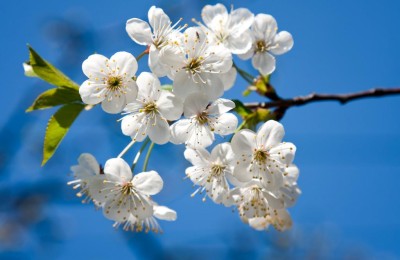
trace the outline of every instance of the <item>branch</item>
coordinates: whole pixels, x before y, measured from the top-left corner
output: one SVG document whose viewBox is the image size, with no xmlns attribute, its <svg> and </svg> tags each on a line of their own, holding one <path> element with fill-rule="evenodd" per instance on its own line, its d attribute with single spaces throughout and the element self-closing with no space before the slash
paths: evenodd
<svg viewBox="0 0 400 260">
<path fill-rule="evenodd" d="M 337 101 L 342 104 L 346 104 L 348 102 L 359 99 L 371 97 L 380 97 L 392 95 L 396 95 L 400 94 L 400 88 L 391 88 L 387 89 L 381 88 L 370 89 L 370 90 L 353 93 L 345 94 L 321 94 L 313 93 L 306 96 L 301 96 L 290 99 L 283 99 L 269 102 L 249 103 L 243 104 L 250 109 L 261 108 L 281 108 L 285 110 L 290 107 L 295 106 L 300 106 L 315 102 L 324 101 Z"/>
</svg>

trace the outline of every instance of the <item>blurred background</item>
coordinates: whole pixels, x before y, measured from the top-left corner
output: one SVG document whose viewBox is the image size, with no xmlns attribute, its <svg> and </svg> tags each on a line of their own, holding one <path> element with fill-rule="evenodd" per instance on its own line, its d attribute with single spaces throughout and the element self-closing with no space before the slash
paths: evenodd
<svg viewBox="0 0 400 260">
<path fill-rule="evenodd" d="M 45 124 L 55 109 L 25 113 L 37 95 L 51 86 L 39 80 L 24 77 L 21 63 L 28 59 L 27 43 L 79 84 L 84 81 L 81 62 L 94 52 L 109 56 L 118 51 L 125 50 L 137 55 L 145 49 L 130 40 L 125 31 L 125 20 L 135 17 L 147 20 L 147 10 L 153 5 L 163 8 L 173 22 L 183 17 L 188 24 L 193 17 L 199 20 L 202 6 L 218 2 L 201 0 L 127 1 L 118 0 L 110 1 L 80 0 L 58 1 L 18 1 L 2 0 L 0 13 L 1 55 L 0 71 L 2 82 L 0 129 L 0 259 L 103 259 L 127 257 L 131 258 L 166 259 L 400 259 L 400 100 L 399 96 L 356 101 L 343 106 L 336 103 L 316 103 L 289 110 L 282 121 L 286 130 L 285 140 L 295 143 L 298 149 L 295 161 L 301 171 L 299 184 L 303 192 L 295 206 L 290 210 L 294 223 L 292 230 L 282 233 L 271 230 L 258 233 L 241 222 L 237 213 L 208 201 L 202 203 L 201 197 L 189 198 L 193 188 L 189 180 L 183 181 L 184 171 L 189 165 L 183 158 L 183 146 L 157 146 L 151 158 L 149 168 L 158 171 L 165 181 L 165 187 L 155 200 L 178 211 L 178 222 L 160 222 L 164 231 L 162 235 L 129 233 L 113 229 L 110 222 L 91 205 L 83 205 L 66 182 L 71 180 L 70 168 L 82 152 L 93 153 L 102 164 L 109 158 L 117 155 L 129 141 L 121 132 L 117 119 L 121 116 L 105 114 L 99 107 L 81 114 L 55 155 L 44 168 L 40 167 Z M 256 13 L 270 13 L 277 19 L 279 28 L 291 32 L 296 42 L 291 52 L 277 58 L 277 71 L 273 74 L 272 83 L 283 98 L 316 92 L 325 93 L 341 93 L 358 91 L 375 87 L 394 87 L 400 85 L 400 2 L 396 0 L 333 1 L 323 0 L 254 0 L 250 1 L 219 1 L 227 6 L 245 7 Z M 237 86 L 226 93 L 226 98 L 238 98 L 247 85 L 238 77 Z M 243 101 L 262 101 L 262 97 L 252 94 Z M 148 71 L 145 59 L 141 59 L 139 71 Z M 250 64 L 238 61 L 240 66 L 254 73 Z M 129 152 L 126 158 L 132 160 L 135 150 Z"/>
</svg>

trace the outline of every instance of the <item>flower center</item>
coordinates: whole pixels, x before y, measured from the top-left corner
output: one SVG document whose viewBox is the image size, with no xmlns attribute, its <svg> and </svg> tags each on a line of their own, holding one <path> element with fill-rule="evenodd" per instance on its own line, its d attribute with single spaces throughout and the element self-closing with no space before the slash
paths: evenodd
<svg viewBox="0 0 400 260">
<path fill-rule="evenodd" d="M 260 40 L 256 42 L 256 52 L 260 52 L 262 53 L 267 51 L 268 49 L 268 47 L 266 43 L 264 42 L 266 41 Z"/>
<path fill-rule="evenodd" d="M 198 122 L 200 125 L 204 125 L 204 124 L 208 123 L 208 114 L 205 112 L 201 112 L 203 113 L 199 113 L 196 118 Z"/>
<path fill-rule="evenodd" d="M 147 114 L 149 114 L 157 112 L 157 105 L 153 102 L 148 102 L 150 103 L 146 103 L 143 108 L 143 112 Z"/>
<path fill-rule="evenodd" d="M 200 69 L 203 59 L 202 57 L 198 57 L 196 58 L 192 58 L 186 67 L 186 71 L 190 71 L 192 74 L 199 73 L 200 71 Z"/>
<path fill-rule="evenodd" d="M 254 152 L 254 157 L 255 161 L 259 163 L 260 164 L 265 164 L 269 155 L 267 151 L 260 149 L 259 149 Z"/>
<path fill-rule="evenodd" d="M 226 168 L 226 166 L 218 164 L 213 164 L 211 168 L 211 172 L 213 176 L 218 176 L 222 175 L 224 171 Z"/>
<path fill-rule="evenodd" d="M 122 84 L 122 78 L 119 76 L 111 76 L 113 77 L 109 77 L 107 81 L 108 89 L 113 90 L 111 91 L 119 90 L 121 88 Z"/>
<path fill-rule="evenodd" d="M 133 184 L 130 182 L 123 184 L 121 190 L 122 194 L 126 195 L 130 195 L 133 191 Z"/>
</svg>

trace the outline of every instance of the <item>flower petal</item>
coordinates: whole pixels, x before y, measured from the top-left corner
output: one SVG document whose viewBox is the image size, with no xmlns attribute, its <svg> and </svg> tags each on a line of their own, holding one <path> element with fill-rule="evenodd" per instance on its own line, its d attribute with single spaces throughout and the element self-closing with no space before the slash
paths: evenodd
<svg viewBox="0 0 400 260">
<path fill-rule="evenodd" d="M 260 231 L 268 229 L 268 228 L 270 224 L 266 218 L 262 217 L 257 217 L 255 218 L 249 218 L 248 221 L 249 225 L 254 229 Z"/>
<path fill-rule="evenodd" d="M 195 125 L 191 130 L 189 133 L 189 138 L 185 141 L 186 144 L 195 148 L 200 147 L 206 147 L 210 146 L 213 142 L 215 138 L 214 139 L 214 134 L 211 130 L 209 126 L 203 125 Z"/>
<path fill-rule="evenodd" d="M 245 155 L 252 155 L 254 150 L 256 146 L 256 135 L 253 131 L 245 129 L 241 130 L 234 135 L 231 142 L 232 148 L 235 154 L 240 158 L 240 156 Z"/>
<path fill-rule="evenodd" d="M 135 76 L 136 72 L 137 72 L 138 66 L 136 59 L 133 55 L 127 52 L 121 51 L 123 52 L 118 52 L 116 53 L 110 58 L 109 63 L 110 66 L 115 68 L 118 75 L 124 76 L 125 79 L 127 79 L 131 80 L 132 77 Z"/>
<path fill-rule="evenodd" d="M 233 133 L 237 127 L 238 123 L 238 119 L 237 118 L 234 114 L 230 113 L 226 113 L 219 116 L 218 115 L 218 119 L 214 119 L 213 123 L 210 122 L 214 128 L 215 133 L 217 133 L 222 136 L 228 135 Z"/>
<path fill-rule="evenodd" d="M 173 83 L 173 93 L 178 97 L 182 99 L 184 99 L 192 93 L 199 91 L 200 91 L 198 84 L 195 83 L 192 78 L 190 73 L 188 73 L 184 70 L 180 70 L 180 71 L 176 73 Z"/>
<path fill-rule="evenodd" d="M 124 203 L 120 203 L 116 200 L 120 197 L 118 197 L 117 196 L 113 198 L 117 201 L 110 200 L 106 201 L 104 205 L 103 212 L 105 217 L 111 220 L 122 222 L 122 221 L 126 221 L 129 217 L 131 213 L 130 212 L 131 201 L 129 200 L 125 200 Z"/>
<path fill-rule="evenodd" d="M 162 190 L 163 186 L 163 181 L 159 174 L 157 172 L 153 171 L 148 171 L 150 172 L 142 172 L 134 176 L 132 180 L 132 184 L 133 184 L 135 189 L 140 192 L 146 195 L 154 195 L 158 193 Z"/>
<path fill-rule="evenodd" d="M 237 155 L 237 164 L 236 164 L 233 172 L 233 176 L 240 182 L 248 182 L 252 180 L 253 176 L 253 175 L 250 170 L 251 170 L 250 158 L 246 157 L 238 157 Z"/>
<path fill-rule="evenodd" d="M 126 30 L 131 39 L 140 45 L 148 45 L 152 44 L 152 33 L 150 27 L 148 23 L 142 20 L 136 18 L 132 18 L 127 21 L 126 26 Z"/>
<path fill-rule="evenodd" d="M 157 102 L 156 102 L 159 113 L 166 119 L 171 121 L 179 119 L 182 115 L 183 111 L 183 103 L 181 99 L 177 97 L 172 93 L 168 91 L 164 90 L 162 90 L 159 98 Z"/>
<path fill-rule="evenodd" d="M 284 130 L 283 125 L 278 122 L 273 120 L 269 120 L 261 126 L 257 133 L 257 145 L 258 147 L 262 146 L 267 149 L 271 148 L 281 143 L 283 137 L 285 133 Z"/>
<path fill-rule="evenodd" d="M 185 142 L 189 138 L 189 134 L 192 130 L 193 124 L 190 119 L 181 119 L 171 125 L 170 130 L 171 128 L 171 137 L 170 141 L 175 144 L 181 144 Z"/>
<path fill-rule="evenodd" d="M 220 115 L 225 113 L 235 108 L 235 103 L 232 101 L 227 99 L 221 98 L 219 98 L 209 105 L 207 109 L 207 113 L 211 115 Z"/>
<path fill-rule="evenodd" d="M 93 54 L 88 57 L 82 64 L 82 68 L 83 72 L 87 77 L 92 79 L 94 78 L 98 78 L 102 79 L 102 78 L 107 76 L 108 70 L 107 66 L 106 66 L 108 62 L 108 58 L 102 55 L 98 54 Z"/>
<path fill-rule="evenodd" d="M 122 181 L 120 182 L 127 182 L 131 181 L 132 177 L 132 172 L 129 165 L 122 159 L 120 158 L 113 158 L 106 161 L 104 168 L 104 173 L 107 174 L 112 175 L 116 177 Z"/>
<path fill-rule="evenodd" d="M 88 153 L 84 153 L 80 155 L 78 159 L 79 165 L 80 166 L 88 171 L 90 171 L 92 175 L 98 175 L 100 172 L 100 168 L 99 164 L 94 156 Z"/>
<path fill-rule="evenodd" d="M 271 15 L 263 14 L 259 14 L 255 16 L 254 22 L 252 26 L 252 29 L 257 40 L 263 40 L 268 43 L 275 37 L 277 29 L 277 25 L 276 21 Z"/>
<path fill-rule="evenodd" d="M 147 72 L 142 72 L 138 77 L 136 81 L 138 86 L 139 91 L 138 94 L 138 99 L 143 102 L 146 103 L 151 101 L 155 101 L 159 98 L 161 90 L 161 85 L 159 80 L 154 74 Z"/>
<path fill-rule="evenodd" d="M 144 120 L 145 114 L 143 113 L 137 113 L 132 115 L 128 115 L 122 118 L 121 127 L 122 132 L 124 135 L 131 136 L 133 140 L 141 141 L 147 136 L 146 131 L 146 125 L 144 125 Z"/>
<path fill-rule="evenodd" d="M 275 36 L 272 43 L 270 44 L 273 46 L 270 50 L 273 54 L 278 55 L 284 54 L 285 53 L 289 51 L 293 46 L 294 42 L 292 36 L 289 32 L 283 31 L 281 31 Z"/>
<path fill-rule="evenodd" d="M 205 148 L 201 147 L 193 148 L 189 146 L 187 146 L 185 152 L 184 150 L 184 155 L 185 159 L 192 163 L 195 166 L 206 166 L 210 164 L 210 154 Z"/>
<path fill-rule="evenodd" d="M 206 96 L 199 94 L 191 94 L 186 98 L 183 106 L 184 116 L 188 118 L 199 114 L 206 110 L 206 108 L 209 103 L 208 99 Z"/>
<path fill-rule="evenodd" d="M 235 156 L 235 154 L 234 154 L 230 143 L 229 142 L 225 142 L 217 145 L 214 147 L 211 153 L 211 160 L 214 162 L 221 162 L 225 165 L 228 165 L 234 162 Z"/>
<path fill-rule="evenodd" d="M 275 59 L 272 55 L 267 52 L 260 53 L 258 52 L 253 56 L 252 61 L 252 63 L 253 67 L 257 69 L 263 75 L 268 75 L 275 71 L 275 64 L 276 63 Z"/>
<path fill-rule="evenodd" d="M 149 55 L 148 64 L 152 72 L 159 77 L 163 77 L 167 75 L 168 73 L 168 69 L 165 65 L 161 63 L 160 58 L 160 51 L 153 45 L 152 44 L 150 48 Z"/>
<path fill-rule="evenodd" d="M 164 12 L 161 8 L 158 8 L 154 6 L 153 6 L 149 9 L 148 14 L 148 16 L 149 22 L 153 29 L 153 31 L 159 33 L 163 31 L 169 30 L 170 26 L 171 23 L 169 18 Z"/>
<path fill-rule="evenodd" d="M 82 99 L 82 100 L 85 104 L 89 104 L 94 105 L 99 103 L 103 101 L 104 99 L 104 94 L 106 91 L 106 85 L 102 84 L 98 84 L 91 81 L 92 80 L 87 80 L 82 83 L 82 84 L 79 89 L 79 93 Z"/>
<path fill-rule="evenodd" d="M 224 5 L 220 4 L 215 4 L 217 5 L 207 5 L 203 8 L 201 13 L 202 19 L 207 26 L 213 30 L 219 30 L 222 28 L 220 27 L 225 27 L 226 23 L 228 22 L 228 18 L 229 18 L 227 10 Z"/>
<path fill-rule="evenodd" d="M 107 97 L 102 101 L 102 109 L 106 112 L 111 114 L 115 114 L 119 113 L 123 110 L 126 105 L 126 100 L 125 96 L 118 93 L 114 94 L 116 92 L 109 92 Z"/>
<path fill-rule="evenodd" d="M 170 139 L 170 127 L 167 121 L 159 116 L 160 115 L 156 115 L 155 118 L 154 123 L 149 124 L 148 129 L 148 134 L 151 141 L 157 144 L 163 144 L 167 143 Z"/>
<path fill-rule="evenodd" d="M 228 25 L 229 31 L 232 36 L 240 36 L 244 32 L 250 28 L 254 21 L 254 14 L 249 11 L 248 9 L 244 8 L 239 8 L 234 10 L 230 13 L 230 17 Z"/>
<path fill-rule="evenodd" d="M 227 48 L 234 54 L 245 54 L 251 49 L 253 41 L 252 36 L 250 30 L 246 30 L 241 34 L 237 36 L 232 36 L 228 38 L 227 39 L 224 43 Z M 246 56 L 241 56 L 244 57 Z"/>
<path fill-rule="evenodd" d="M 177 213 L 173 210 L 167 207 L 163 206 L 155 206 L 157 205 L 153 206 L 154 212 L 154 216 L 159 219 L 169 221 L 175 221 L 177 218 Z"/>
<path fill-rule="evenodd" d="M 219 76 L 221 80 L 222 81 L 224 86 L 224 90 L 226 91 L 232 88 L 236 80 L 237 74 L 237 70 L 232 66 L 230 70 L 228 72 L 220 74 Z"/>
<path fill-rule="evenodd" d="M 269 151 L 271 158 L 273 158 L 279 161 L 284 163 L 287 166 L 291 165 L 294 159 L 295 154 L 296 150 L 296 146 L 294 144 L 290 143 L 281 143 L 276 145 L 272 148 Z"/>
</svg>

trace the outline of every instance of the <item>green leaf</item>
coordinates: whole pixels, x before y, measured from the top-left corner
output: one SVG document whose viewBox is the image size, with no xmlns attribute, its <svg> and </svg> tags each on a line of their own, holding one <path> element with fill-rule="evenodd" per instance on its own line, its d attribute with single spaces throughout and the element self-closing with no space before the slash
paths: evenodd
<svg viewBox="0 0 400 260">
<path fill-rule="evenodd" d="M 35 74 L 43 80 L 55 86 L 69 88 L 78 90 L 79 86 L 48 62 L 42 58 L 40 56 L 34 49 L 28 46 L 30 54 L 30 64 Z"/>
<path fill-rule="evenodd" d="M 160 87 L 164 90 L 172 91 L 173 90 L 173 86 L 171 85 L 165 84 L 167 85 L 163 85 Z"/>
<path fill-rule="evenodd" d="M 85 106 L 84 104 L 68 104 L 61 107 L 50 119 L 48 123 L 45 135 L 44 143 L 43 154 L 42 166 L 46 164 L 48 160 L 52 157 L 63 139 L 67 133 L 72 124 Z"/>
<path fill-rule="evenodd" d="M 69 88 L 59 87 L 61 88 L 54 88 L 47 90 L 40 94 L 30 107 L 25 112 L 30 112 L 34 110 L 45 109 L 60 105 L 76 102 L 81 102 L 81 98 L 79 93 L 77 90 Z"/>
<path fill-rule="evenodd" d="M 248 115 L 252 113 L 252 111 L 244 105 L 241 101 L 237 100 L 232 100 L 235 104 L 235 109 L 234 107 L 235 112 L 236 112 L 243 118 L 247 117 Z"/>
</svg>

